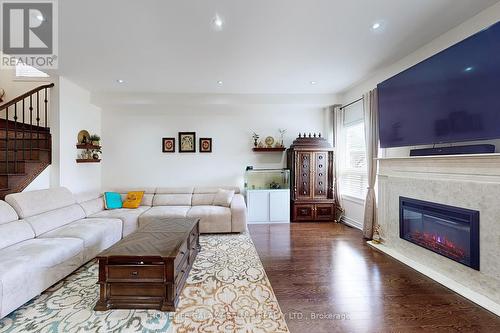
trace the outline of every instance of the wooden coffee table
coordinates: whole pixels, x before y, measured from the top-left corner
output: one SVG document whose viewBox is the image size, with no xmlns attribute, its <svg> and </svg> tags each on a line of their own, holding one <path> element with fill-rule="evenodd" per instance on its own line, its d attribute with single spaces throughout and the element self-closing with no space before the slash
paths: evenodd
<svg viewBox="0 0 500 333">
<path fill-rule="evenodd" d="M 199 240 L 199 219 L 170 219 L 166 218 L 155 220 L 140 228 L 134 233 L 124 238 L 98 256 L 99 270 L 100 297 L 94 309 L 100 311 L 112 309 L 157 309 L 163 311 L 174 311 L 181 292 L 193 263 L 200 249 Z"/>
</svg>

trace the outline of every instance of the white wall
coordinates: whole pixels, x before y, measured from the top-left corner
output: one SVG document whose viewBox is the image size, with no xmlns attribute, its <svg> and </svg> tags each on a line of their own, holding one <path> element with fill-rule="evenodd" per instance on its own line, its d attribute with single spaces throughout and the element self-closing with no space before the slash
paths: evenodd
<svg viewBox="0 0 500 333">
<path fill-rule="evenodd" d="M 112 107 L 103 109 L 102 125 L 103 133 L 103 188 L 121 186 L 151 186 L 232 185 L 243 186 L 245 167 L 249 165 L 261 168 L 280 168 L 286 165 L 285 153 L 252 153 L 252 131 L 258 132 L 262 138 L 269 135 L 279 137 L 278 128 L 287 128 L 284 145 L 289 146 L 300 132 L 326 132 L 325 112 L 322 107 L 299 105 L 200 105 L 171 105 Z M 178 153 L 178 131 L 195 131 L 197 135 L 197 150 L 200 137 L 213 137 L 213 153 Z M 176 137 L 176 153 L 161 153 L 162 137 Z"/>
<path fill-rule="evenodd" d="M 64 77 L 60 77 L 59 84 L 59 113 L 57 121 L 57 128 L 52 129 L 54 145 L 54 148 L 59 155 L 55 164 L 58 169 L 56 172 L 56 179 L 52 183 L 53 187 L 58 185 L 67 187 L 75 193 L 97 190 L 100 190 L 101 184 L 101 164 L 97 163 L 86 163 L 80 164 L 76 163 L 77 155 L 82 152 L 76 149 L 77 137 L 79 131 L 83 129 L 87 130 L 92 134 L 101 134 L 101 109 L 90 103 L 90 94 L 88 92 Z"/>
<path fill-rule="evenodd" d="M 344 104 L 348 103 L 361 97 L 363 93 L 375 88 L 377 84 L 424 60 L 441 51 L 493 24 L 500 20 L 500 3 L 499 3 L 487 9 L 453 29 L 442 35 L 413 53 L 397 62 L 374 73 L 370 77 L 355 85 L 341 94 L 341 99 Z M 353 224 L 361 224 L 363 213 L 364 205 L 359 202 L 351 201 L 344 201 L 344 206 L 346 209 L 346 218 Z M 409 151 L 412 147 L 383 149 L 380 155 L 388 157 L 409 156 Z M 481 143 L 492 143 L 496 145 L 498 151 L 500 151 L 500 140 L 494 140 L 490 141 L 481 141 Z"/>
</svg>

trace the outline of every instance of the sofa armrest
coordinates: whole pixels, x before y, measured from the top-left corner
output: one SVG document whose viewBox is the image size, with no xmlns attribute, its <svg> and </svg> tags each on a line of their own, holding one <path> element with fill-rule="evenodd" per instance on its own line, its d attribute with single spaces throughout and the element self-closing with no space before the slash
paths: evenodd
<svg viewBox="0 0 500 333">
<path fill-rule="evenodd" d="M 235 194 L 233 198 L 230 206 L 231 212 L 231 225 L 232 223 L 231 230 L 233 232 L 242 232 L 246 230 L 247 226 L 247 209 L 244 197 L 240 194 Z"/>
</svg>

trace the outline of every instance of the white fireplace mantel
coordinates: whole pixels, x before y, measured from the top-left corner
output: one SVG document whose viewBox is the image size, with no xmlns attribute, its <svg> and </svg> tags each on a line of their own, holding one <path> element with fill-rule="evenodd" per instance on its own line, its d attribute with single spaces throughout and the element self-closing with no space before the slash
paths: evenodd
<svg viewBox="0 0 500 333">
<path fill-rule="evenodd" d="M 381 245 L 371 244 L 376 248 L 388 254 L 493 312 L 500 316 L 500 154 L 478 154 L 476 155 L 457 155 L 385 158 L 377 159 L 379 164 L 378 179 L 378 221 L 383 242 Z M 480 272 L 404 240 L 399 237 L 399 196 L 401 196 L 480 211 Z"/>
</svg>

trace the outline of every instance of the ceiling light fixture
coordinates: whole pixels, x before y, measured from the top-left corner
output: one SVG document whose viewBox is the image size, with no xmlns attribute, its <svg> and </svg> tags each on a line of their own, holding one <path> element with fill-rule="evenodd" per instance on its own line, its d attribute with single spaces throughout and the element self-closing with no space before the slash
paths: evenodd
<svg viewBox="0 0 500 333">
<path fill-rule="evenodd" d="M 466 72 L 469 72 L 473 70 L 475 68 L 471 66 L 466 68 L 465 69 L 464 71 Z"/>
<path fill-rule="evenodd" d="M 310 81 L 311 86 L 312 85 L 316 85 L 317 83 L 317 81 Z"/>
<path fill-rule="evenodd" d="M 372 25 L 372 29 L 375 30 L 379 29 L 381 27 L 381 23 L 377 22 Z"/>
<path fill-rule="evenodd" d="M 117 79 L 116 82 L 120 84 L 122 84 L 126 82 L 122 79 Z"/>
<path fill-rule="evenodd" d="M 40 14 L 36 16 L 37 19 L 42 22 L 45 20 L 43 16 L 43 15 Z"/>
<path fill-rule="evenodd" d="M 222 30 L 224 23 L 221 17 L 217 14 L 216 14 L 213 19 L 212 21 L 214 29 L 218 31 Z"/>
<path fill-rule="evenodd" d="M 221 80 L 217 81 L 217 83 L 220 87 L 221 86 L 223 85 L 223 81 L 219 81 Z"/>
</svg>

